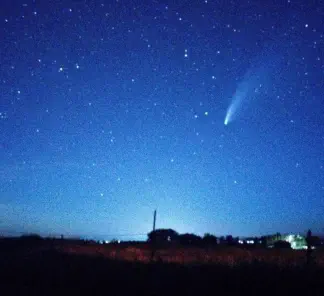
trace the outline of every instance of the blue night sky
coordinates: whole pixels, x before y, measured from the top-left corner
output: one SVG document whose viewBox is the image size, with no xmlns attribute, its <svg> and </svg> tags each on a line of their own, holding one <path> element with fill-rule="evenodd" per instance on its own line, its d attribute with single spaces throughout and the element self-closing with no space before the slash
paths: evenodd
<svg viewBox="0 0 324 296">
<path fill-rule="evenodd" d="M 0 232 L 12 234 L 26 232 L 55 235 L 61 234 L 99 238 L 124 238 L 143 239 L 152 227 L 153 210 L 157 208 L 157 228 L 174 228 L 177 232 L 212 233 L 216 235 L 259 235 L 278 232 L 305 232 L 309 227 L 316 233 L 324 233 L 324 101 L 323 91 L 324 71 L 324 4 L 320 1 L 270 0 L 194 1 L 83 1 L 59 0 L 37 1 L 3 0 L 0 14 Z"/>
</svg>

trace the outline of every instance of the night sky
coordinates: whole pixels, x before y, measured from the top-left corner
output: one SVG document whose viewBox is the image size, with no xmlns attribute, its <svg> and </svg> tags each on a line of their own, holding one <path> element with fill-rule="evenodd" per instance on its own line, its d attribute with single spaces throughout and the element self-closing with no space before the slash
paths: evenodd
<svg viewBox="0 0 324 296">
<path fill-rule="evenodd" d="M 2 0 L 0 14 L 0 232 L 4 234 L 35 232 L 44 235 L 66 235 L 98 238 L 145 239 L 152 227 L 153 211 L 157 208 L 157 228 L 175 228 L 179 233 L 187 232 L 242 236 L 294 232 L 304 233 L 309 227 L 316 233 L 324 233 L 324 99 L 323 92 L 324 70 L 324 3 L 320 1 L 199 0 L 195 1 L 88 1 L 66 0 L 28 1 Z"/>
</svg>

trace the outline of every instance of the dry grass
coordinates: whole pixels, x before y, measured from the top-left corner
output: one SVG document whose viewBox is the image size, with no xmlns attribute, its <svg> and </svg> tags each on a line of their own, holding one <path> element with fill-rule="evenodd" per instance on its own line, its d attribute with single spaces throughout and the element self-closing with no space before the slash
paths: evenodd
<svg viewBox="0 0 324 296">
<path fill-rule="evenodd" d="M 156 251 L 155 256 L 155 260 L 169 263 L 192 264 L 218 264 L 232 266 L 244 264 L 261 263 L 282 266 L 301 266 L 305 264 L 306 260 L 306 251 L 286 250 L 264 249 L 259 248 L 251 249 L 246 249 L 235 247 L 221 247 L 205 249 L 199 248 L 169 247 L 171 248 L 161 248 Z M 59 250 L 65 253 L 84 255 L 100 256 L 111 259 L 131 261 L 149 262 L 151 257 L 151 250 L 148 245 L 134 246 L 110 245 L 85 245 L 83 246 L 71 245 L 65 246 L 57 246 Z M 316 250 L 313 254 L 314 259 L 318 265 L 324 267 L 324 251 Z"/>
</svg>

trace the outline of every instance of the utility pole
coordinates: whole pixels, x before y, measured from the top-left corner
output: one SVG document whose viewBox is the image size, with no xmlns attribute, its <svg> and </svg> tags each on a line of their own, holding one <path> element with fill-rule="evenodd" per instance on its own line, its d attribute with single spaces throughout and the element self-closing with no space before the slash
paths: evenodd
<svg viewBox="0 0 324 296">
<path fill-rule="evenodd" d="M 156 215 L 157 211 L 155 210 L 154 209 L 153 221 L 153 225 L 152 238 L 151 243 L 152 247 L 151 258 L 151 262 L 153 262 L 156 249 L 156 238 L 155 234 L 156 220 Z"/>
<path fill-rule="evenodd" d="M 157 211 L 155 209 L 154 213 L 153 222 L 153 233 L 155 231 L 156 221 L 156 215 Z"/>
</svg>

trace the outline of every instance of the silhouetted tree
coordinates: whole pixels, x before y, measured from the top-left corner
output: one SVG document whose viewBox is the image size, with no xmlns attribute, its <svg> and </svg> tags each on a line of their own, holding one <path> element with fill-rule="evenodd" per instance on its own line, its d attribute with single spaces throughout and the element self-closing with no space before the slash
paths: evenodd
<svg viewBox="0 0 324 296">
<path fill-rule="evenodd" d="M 20 244 L 23 246 L 30 246 L 30 247 L 41 244 L 43 240 L 43 239 L 40 235 L 36 234 L 25 234 L 27 235 L 22 235 L 20 238 Z"/>
<path fill-rule="evenodd" d="M 310 229 L 309 229 L 306 236 L 307 249 L 306 256 L 307 263 L 308 265 L 312 263 L 313 260 L 312 255 L 312 247 L 314 247 L 315 240 Z"/>
<path fill-rule="evenodd" d="M 226 241 L 224 236 L 221 236 L 219 239 L 219 243 L 222 245 L 223 243 L 224 245 Z"/>
<path fill-rule="evenodd" d="M 307 233 L 306 238 L 307 248 L 310 249 L 311 249 L 311 241 L 312 233 L 310 229 L 309 229 Z"/>
<path fill-rule="evenodd" d="M 37 234 L 25 234 L 21 236 L 20 239 L 24 240 L 33 241 L 39 241 L 44 239 L 39 235 Z"/>
<path fill-rule="evenodd" d="M 201 245 L 202 241 L 202 238 L 199 236 L 194 234 L 186 233 L 187 234 L 182 234 L 178 237 L 180 244 L 184 245 L 188 245 L 195 246 Z"/>
<path fill-rule="evenodd" d="M 312 249 L 312 247 L 316 247 L 320 245 L 321 243 L 321 239 L 317 236 L 313 236 L 311 230 L 308 230 L 306 237 L 307 249 Z"/>
<path fill-rule="evenodd" d="M 267 237 L 265 236 L 261 236 L 260 240 L 261 242 L 260 246 L 261 245 L 263 247 L 267 247 Z"/>
<path fill-rule="evenodd" d="M 226 240 L 226 244 L 229 245 L 234 245 L 235 243 L 234 239 L 232 235 L 227 235 L 225 239 Z"/>
<path fill-rule="evenodd" d="M 268 235 L 264 237 L 265 239 L 265 244 L 268 246 L 273 246 L 275 242 L 281 240 L 281 235 L 278 231 L 276 234 Z"/>
<path fill-rule="evenodd" d="M 279 240 L 274 243 L 274 248 L 279 249 L 291 249 L 291 244 L 289 242 L 281 240 Z"/>
<path fill-rule="evenodd" d="M 217 245 L 217 237 L 211 234 L 208 233 L 204 234 L 204 235 L 202 239 L 203 244 L 206 245 Z"/>
<path fill-rule="evenodd" d="M 148 242 L 160 244 L 163 243 L 167 243 L 176 242 L 178 238 L 179 235 L 175 230 L 171 229 L 158 229 L 149 233 L 148 234 Z"/>
</svg>

